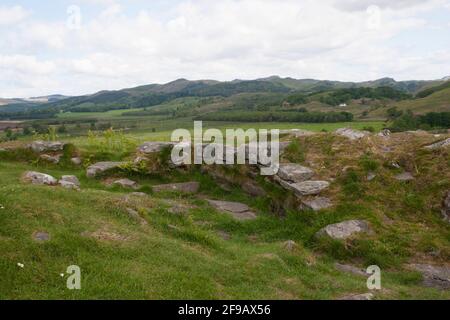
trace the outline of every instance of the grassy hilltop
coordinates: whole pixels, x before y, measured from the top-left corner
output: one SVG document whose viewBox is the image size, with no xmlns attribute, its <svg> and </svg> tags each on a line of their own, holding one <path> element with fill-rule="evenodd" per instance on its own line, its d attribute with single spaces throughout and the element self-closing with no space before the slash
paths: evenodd
<svg viewBox="0 0 450 320">
<path fill-rule="evenodd" d="M 386 138 L 371 135 L 355 142 L 328 132 L 307 137 L 284 137 L 292 142 L 283 156 L 283 162 L 297 163 L 310 167 L 315 173 L 315 178 L 332 182 L 330 188 L 320 195 L 332 199 L 333 207 L 316 212 L 291 206 L 296 196 L 263 177 L 251 178 L 249 167 L 209 168 L 206 175 L 203 168 L 193 167 L 182 170 L 169 170 L 159 157 L 149 164 L 153 171 L 122 169 L 94 179 L 87 179 L 84 166 L 74 166 L 66 160 L 75 155 L 81 156 L 86 166 L 101 160 L 133 160 L 139 141 L 127 136 L 83 138 L 72 140 L 74 147 L 66 147 L 60 164 L 51 164 L 39 159 L 39 155 L 24 148 L 26 142 L 18 141 L 0 145 L 0 244 L 0 299 L 307 299 L 339 299 L 349 295 L 367 293 L 366 276 L 339 271 L 336 262 L 363 269 L 374 264 L 382 269 L 382 290 L 374 292 L 374 299 L 450 299 L 449 291 L 423 286 L 421 273 L 409 268 L 413 263 L 447 265 L 450 257 L 450 227 L 441 217 L 441 202 L 445 192 L 450 189 L 450 159 L 448 147 L 432 151 L 422 149 L 426 145 L 449 137 L 444 135 L 398 133 Z M 323 241 L 316 238 L 316 232 L 327 225 L 351 219 L 363 219 L 370 224 L 371 232 L 357 235 L 342 241 Z M 21 177 L 28 170 L 43 172 L 59 178 L 63 175 L 76 175 L 81 183 L 81 191 L 68 190 L 61 187 L 37 186 L 24 182 Z M 248 205 L 257 215 L 256 220 L 240 221 L 211 207 L 206 199 L 235 201 Z M 174 192 L 155 193 L 151 188 L 160 183 L 198 181 L 201 189 L 193 195 Z M 82 291 L 69 291 L 65 286 L 67 276 L 59 276 L 72 264 L 80 265 L 82 272 Z M 138 182 L 144 195 L 131 195 L 132 190 L 108 186 L 111 181 L 126 177 Z M 243 186 L 248 181 L 264 190 L 264 196 L 251 196 Z M 395 176 L 405 171 L 412 172 L 414 180 L 404 182 L 396 180 Z M 129 209 L 135 210 L 147 224 L 139 223 L 127 214 Z M 47 242 L 35 241 L 36 232 L 47 232 L 50 238 Z M 376 176 L 369 181 L 369 173 Z"/>
</svg>

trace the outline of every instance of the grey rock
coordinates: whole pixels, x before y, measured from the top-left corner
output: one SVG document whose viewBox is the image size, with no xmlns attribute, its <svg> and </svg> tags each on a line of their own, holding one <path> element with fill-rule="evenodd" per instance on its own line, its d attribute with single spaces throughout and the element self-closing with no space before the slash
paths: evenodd
<svg viewBox="0 0 450 320">
<path fill-rule="evenodd" d="M 77 157 L 73 157 L 75 158 L 71 158 L 71 163 L 77 166 L 81 165 L 82 163 L 82 162 L 81 158 Z"/>
<path fill-rule="evenodd" d="M 123 188 L 138 189 L 139 187 L 139 185 L 135 181 L 128 179 L 121 179 L 116 181 L 112 184 L 117 185 Z"/>
<path fill-rule="evenodd" d="M 437 266 L 425 264 L 413 264 L 409 266 L 409 267 L 416 271 L 420 272 L 423 276 L 423 285 L 429 287 L 445 290 L 450 290 L 450 267 L 446 266 Z"/>
<path fill-rule="evenodd" d="M 306 181 L 304 182 L 297 183 L 291 184 L 289 185 L 294 192 L 299 196 L 317 195 L 326 189 L 330 186 L 330 183 L 326 181 Z"/>
<path fill-rule="evenodd" d="M 250 211 L 250 208 L 246 205 L 241 203 L 233 202 L 221 201 L 211 200 L 207 200 L 210 204 L 218 210 L 223 211 L 232 215 L 235 219 L 240 220 L 252 220 L 257 218 L 256 214 Z"/>
<path fill-rule="evenodd" d="M 153 191 L 157 193 L 162 192 L 170 191 L 186 193 L 197 193 L 201 185 L 197 182 L 188 182 L 186 183 L 179 183 L 160 185 L 154 186 L 152 187 Z"/>
<path fill-rule="evenodd" d="M 291 252 L 297 249 L 298 247 L 297 243 L 295 241 L 289 240 L 283 243 L 283 248 L 287 251 Z"/>
<path fill-rule="evenodd" d="M 118 168 L 126 163 L 122 162 L 100 162 L 95 164 L 88 167 L 86 175 L 90 178 L 93 178 L 107 171 Z"/>
<path fill-rule="evenodd" d="M 396 176 L 395 177 L 396 180 L 401 181 L 410 181 L 415 179 L 413 175 L 409 172 L 405 172 Z"/>
<path fill-rule="evenodd" d="M 149 154 L 161 152 L 164 148 L 171 147 L 175 146 L 174 145 L 174 143 L 170 142 L 145 142 L 145 143 L 140 146 L 139 145 L 138 151 L 144 154 Z"/>
<path fill-rule="evenodd" d="M 370 135 L 370 133 L 365 131 L 361 131 L 348 128 L 342 128 L 337 130 L 336 129 L 336 134 L 343 136 L 351 140 L 358 140 Z"/>
<path fill-rule="evenodd" d="M 318 211 L 332 207 L 333 205 L 330 199 L 329 198 L 321 197 L 317 197 L 315 198 L 302 200 L 301 208 L 304 209 L 309 209 L 314 211 Z"/>
<path fill-rule="evenodd" d="M 339 264 L 341 263 L 335 263 L 335 268 L 340 271 L 342 272 L 349 273 L 361 276 L 368 276 L 368 274 L 364 270 L 351 265 Z"/>
<path fill-rule="evenodd" d="M 128 214 L 130 217 L 131 218 L 137 222 L 138 222 L 142 225 L 147 225 L 148 223 L 145 219 L 141 217 L 137 211 L 131 208 L 126 208 L 126 210 Z"/>
<path fill-rule="evenodd" d="M 449 190 L 445 198 L 444 199 L 442 207 L 442 212 L 444 219 L 445 220 L 449 222 L 450 222 L 450 192 Z"/>
<path fill-rule="evenodd" d="M 64 181 L 60 180 L 58 183 L 60 186 L 66 189 L 79 190 L 80 190 L 80 187 L 77 185 L 73 183 L 68 181 Z"/>
<path fill-rule="evenodd" d="M 293 182 L 301 182 L 309 180 L 314 174 L 314 172 L 309 168 L 296 164 L 280 164 L 278 175 L 280 178 L 286 181 Z"/>
<path fill-rule="evenodd" d="M 324 237 L 324 236 L 339 240 L 344 240 L 350 237 L 355 234 L 369 232 L 369 226 L 367 222 L 359 220 L 351 220 L 349 221 L 345 221 L 340 223 L 329 225 L 322 229 L 318 232 L 316 234 L 317 237 Z"/>
<path fill-rule="evenodd" d="M 40 173 L 38 172 L 29 171 L 25 173 L 23 177 L 24 181 L 29 182 L 36 185 L 48 185 L 52 186 L 57 185 L 58 181 L 53 177 L 47 174 Z"/>
<path fill-rule="evenodd" d="M 361 301 L 365 301 L 372 300 L 374 297 L 375 296 L 371 293 L 367 293 L 363 294 L 360 294 L 348 295 L 341 298 L 338 300 L 346 300 Z"/>
<path fill-rule="evenodd" d="M 292 135 L 296 137 L 302 137 L 315 135 L 318 133 L 310 131 L 301 129 L 292 129 L 291 132 Z"/>
<path fill-rule="evenodd" d="M 57 155 L 53 156 L 45 154 L 44 154 L 40 156 L 40 159 L 54 164 L 58 164 L 60 161 L 61 155 Z"/>
<path fill-rule="evenodd" d="M 425 147 L 425 149 L 432 150 L 434 150 L 447 147 L 450 146 L 450 138 L 447 139 L 442 141 L 441 141 Z"/>
<path fill-rule="evenodd" d="M 371 181 L 375 179 L 376 178 L 376 174 L 371 172 L 369 174 L 368 172 L 367 179 L 369 181 Z"/>
<path fill-rule="evenodd" d="M 379 132 L 377 136 L 385 138 L 389 138 L 391 135 L 392 134 L 390 130 L 386 129 L 382 130 L 380 133 Z"/>
<path fill-rule="evenodd" d="M 33 235 L 33 239 L 38 242 L 46 242 L 50 240 L 50 234 L 49 234 L 46 232 L 35 232 Z"/>
<path fill-rule="evenodd" d="M 80 185 L 79 179 L 75 176 L 71 175 L 65 175 L 59 180 L 62 181 L 68 182 L 74 184 L 77 186 L 81 186 Z"/>
<path fill-rule="evenodd" d="M 66 143 L 58 142 L 40 141 L 36 141 L 32 143 L 29 146 L 33 151 L 37 153 L 48 152 L 53 152 L 62 151 Z"/>
<path fill-rule="evenodd" d="M 147 194 L 142 192 L 134 192 L 130 194 L 131 196 L 142 197 L 147 197 Z"/>
</svg>

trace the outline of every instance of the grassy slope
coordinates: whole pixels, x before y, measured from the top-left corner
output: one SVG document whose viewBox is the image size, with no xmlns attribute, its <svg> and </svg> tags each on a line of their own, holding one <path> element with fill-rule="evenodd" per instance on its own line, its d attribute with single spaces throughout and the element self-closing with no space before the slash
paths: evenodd
<svg viewBox="0 0 450 320">
<path fill-rule="evenodd" d="M 365 279 L 336 271 L 333 266 L 334 259 L 361 265 L 379 264 L 383 271 L 383 289 L 376 298 L 450 298 L 449 293 L 421 287 L 419 275 L 404 270 L 402 264 L 411 261 L 438 260 L 449 261 L 449 228 L 440 220 L 437 206 L 443 190 L 450 187 L 448 152 L 434 153 L 413 151 L 425 141 L 414 138 L 407 148 L 387 159 L 376 153 L 361 162 L 365 150 L 373 150 L 371 143 L 358 144 L 328 135 L 302 139 L 303 148 L 290 150 L 287 156 L 298 162 L 311 165 L 322 179 L 336 179 L 328 193 L 338 205 L 320 213 L 290 211 L 284 220 L 270 215 L 266 199 L 248 197 L 237 187 L 231 192 L 224 192 L 210 179 L 196 172 L 168 176 L 163 179 L 137 177 L 138 181 L 145 186 L 172 180 L 199 180 L 206 197 L 246 202 L 260 214 L 258 220 L 242 223 L 216 212 L 194 196 L 152 195 L 146 200 L 139 200 L 138 205 L 149 226 L 139 226 L 127 217 L 123 200 L 124 190 L 106 190 L 100 182 L 85 179 L 83 171 L 5 162 L 0 163 L 0 202 L 4 207 L 0 212 L 0 298 L 70 298 L 104 298 L 108 299 L 121 298 L 154 299 L 158 298 L 255 299 L 319 299 L 336 298 L 346 294 L 366 292 Z M 325 225 L 351 218 L 364 218 L 371 222 L 376 233 L 350 242 L 345 246 L 337 243 L 318 244 L 313 238 L 314 233 Z M 57 177 L 63 174 L 75 174 L 81 178 L 82 192 L 76 192 L 56 188 L 33 186 L 20 182 L 21 173 L 29 169 L 47 172 Z M 396 172 L 381 165 L 392 160 L 398 161 L 407 168 L 416 168 L 418 180 L 409 184 L 396 182 L 392 177 Z M 59 276 L 71 264 L 80 265 L 83 277 L 82 290 L 74 292 L 65 289 L 65 280 Z M 167 198 L 196 207 L 186 216 L 171 215 L 162 201 Z M 49 243 L 38 244 L 31 239 L 34 231 L 48 231 L 53 238 Z M 300 245 L 297 251 L 290 253 L 282 249 L 282 241 L 293 239 Z M 377 178 L 369 183 L 362 178 L 368 168 L 376 167 Z M 344 166 L 352 166 L 357 178 L 341 173 Z M 216 233 L 220 230 L 228 232 L 233 238 L 225 242 Z M 94 233 L 98 238 L 86 237 L 86 232 Z M 277 191 L 261 182 L 270 193 Z M 26 264 L 24 270 L 17 267 L 17 262 Z M 125 241 L 113 241 L 118 237 L 126 237 Z M 400 156 L 413 152 L 416 156 Z"/>
</svg>

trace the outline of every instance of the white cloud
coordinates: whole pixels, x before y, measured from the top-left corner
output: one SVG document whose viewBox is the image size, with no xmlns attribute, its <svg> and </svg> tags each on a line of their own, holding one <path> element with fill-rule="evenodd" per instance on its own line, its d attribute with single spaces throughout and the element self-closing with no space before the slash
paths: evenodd
<svg viewBox="0 0 450 320">
<path fill-rule="evenodd" d="M 20 6 L 6 7 L 2 6 L 1 8 L 0 6 L 0 25 L 9 25 L 14 24 L 23 20 L 30 14 Z"/>
<path fill-rule="evenodd" d="M 10 70 L 24 85 L 23 93 L 36 95 L 55 92 L 70 94 L 88 93 L 103 89 L 114 89 L 155 82 L 165 82 L 182 77 L 194 79 L 211 78 L 222 80 L 263 77 L 274 74 L 285 76 L 345 80 L 363 80 L 385 76 L 394 76 L 398 78 L 430 78 L 440 75 L 445 64 L 450 64 L 449 47 L 438 55 L 431 53 L 427 55 L 401 50 L 390 42 L 396 35 L 423 29 L 427 22 L 422 13 L 444 6 L 443 0 L 389 2 L 384 0 L 360 1 L 346 0 L 337 5 L 335 0 L 314 1 L 310 0 L 262 0 L 183 1 L 162 16 L 161 12 L 142 10 L 131 15 L 127 10 L 127 3 L 118 1 L 95 1 L 85 0 L 81 3 L 94 3 L 104 5 L 103 11 L 91 20 L 84 17 L 81 30 L 67 30 L 65 21 L 51 22 L 32 20 L 6 31 L 0 39 L 0 52 L 10 52 L 9 56 L 36 56 L 19 68 L 10 63 L 0 66 L 4 71 Z M 372 18 L 365 8 L 372 3 L 380 7 L 380 19 L 376 29 L 367 22 Z M 19 92 L 20 88 L 10 88 L 7 92 Z M 42 81 L 44 72 L 51 81 Z M 26 71 L 29 65 L 31 70 L 40 70 L 45 72 Z M 48 87 L 34 87 L 45 83 Z"/>
</svg>

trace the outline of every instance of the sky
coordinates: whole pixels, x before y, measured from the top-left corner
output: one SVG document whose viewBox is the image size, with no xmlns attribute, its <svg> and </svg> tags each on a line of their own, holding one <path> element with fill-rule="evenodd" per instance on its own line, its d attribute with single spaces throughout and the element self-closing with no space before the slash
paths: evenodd
<svg viewBox="0 0 450 320">
<path fill-rule="evenodd" d="M 218 1 L 208 0 L 70 0 L 49 1 L 31 0 L 1 0 L 0 8 L 0 97 L 5 98 L 38 96 L 52 94 L 76 95 L 93 93 L 102 90 L 112 90 L 153 83 L 166 83 L 180 78 L 227 80 L 260 78 L 275 75 L 300 79 L 307 78 L 348 81 L 364 81 L 387 77 L 403 80 L 417 79 L 430 80 L 450 76 L 450 0 L 222 0 Z"/>
</svg>

